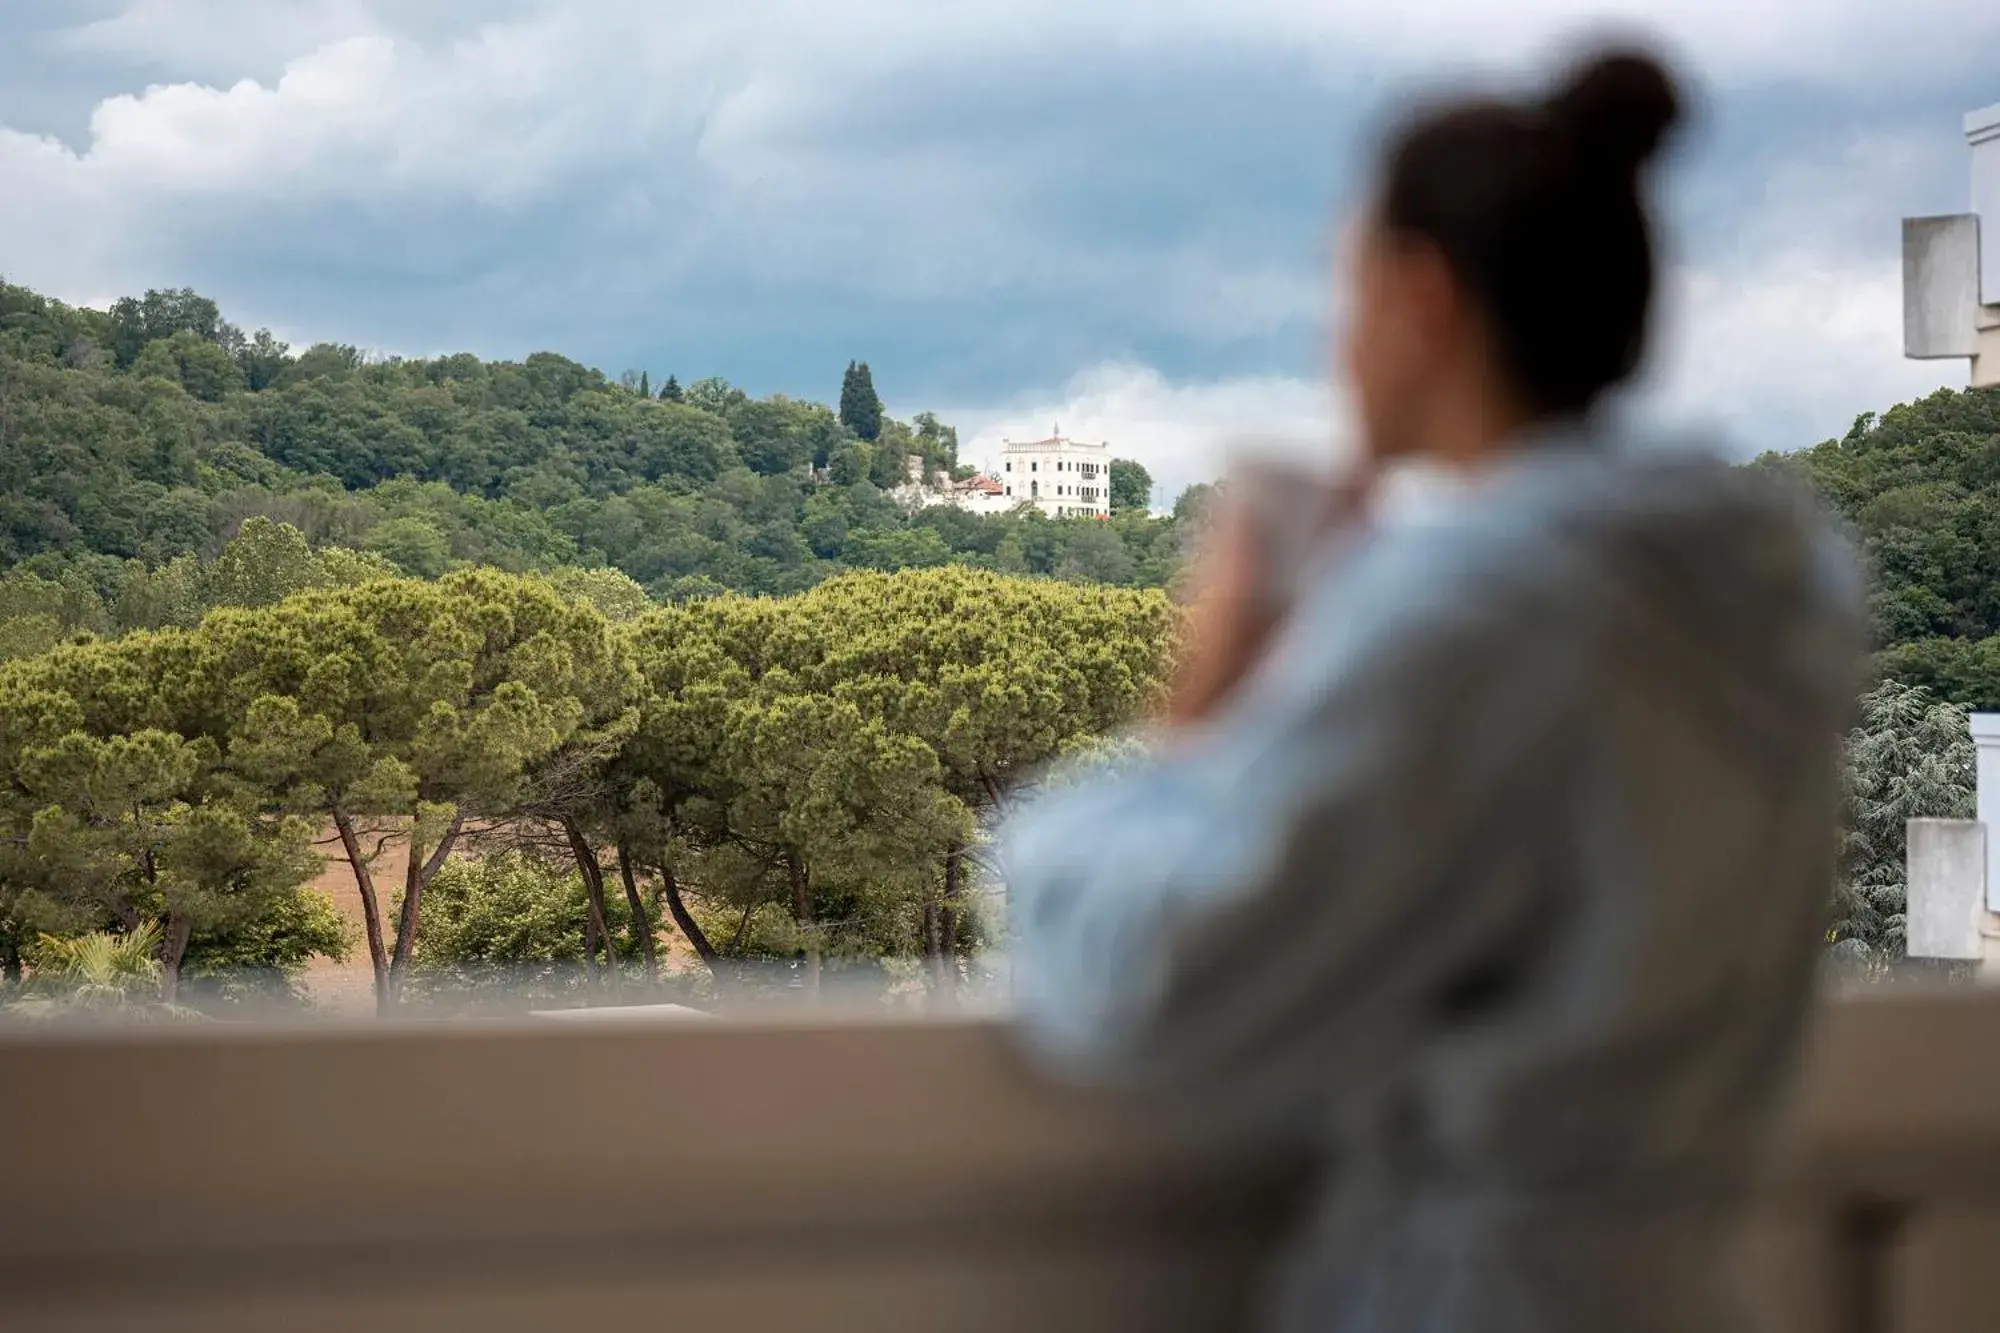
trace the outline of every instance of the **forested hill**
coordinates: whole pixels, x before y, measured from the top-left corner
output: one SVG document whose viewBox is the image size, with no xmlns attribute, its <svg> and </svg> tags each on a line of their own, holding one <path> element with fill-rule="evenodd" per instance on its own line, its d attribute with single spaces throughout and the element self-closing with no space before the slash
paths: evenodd
<svg viewBox="0 0 2000 1333">
<path fill-rule="evenodd" d="M 64 633 L 193 623 L 212 604 L 272 599 L 304 582 L 347 582 L 381 571 L 431 577 L 467 564 L 520 572 L 603 567 L 584 581 L 599 597 L 675 601 L 710 592 L 795 593 L 847 568 L 882 570 L 953 563 L 1127 586 L 1164 585 L 1183 553 L 1182 520 L 1146 513 L 1142 470 L 1120 464 L 1110 523 L 979 516 L 942 506 L 908 514 L 888 497 L 910 453 L 962 473 L 955 430 L 928 413 L 904 423 L 885 416 L 866 365 L 847 366 L 839 408 L 777 396 L 756 400 L 720 379 L 606 375 L 549 352 L 506 363 L 459 355 L 426 360 L 370 360 L 349 346 L 319 344 L 296 353 L 264 332 L 247 336 L 225 321 L 215 303 L 189 291 L 150 292 L 101 311 L 75 308 L 0 282 L 0 658 L 32 651 Z M 1859 419 L 1845 436 L 1759 464 L 1804 473 L 1858 529 L 1875 573 L 1873 600 L 1883 671 L 1964 703 L 2000 709 L 2000 392 L 1946 392 Z M 255 516 L 269 518 L 228 557 L 226 545 Z"/>
<path fill-rule="evenodd" d="M 1871 600 L 1883 674 L 1930 688 L 1953 702 L 1989 709 L 2000 708 L 2000 391 L 1941 392 L 1880 414 L 1864 414 L 1844 437 L 1789 455 L 1767 455 L 1760 465 L 1802 472 L 1855 527 L 1873 573 Z"/>
<path fill-rule="evenodd" d="M 73 307 L 0 283 L 0 563 L 12 580 L 0 593 L 88 629 L 130 629 L 198 614 L 203 597 L 190 592 L 247 518 L 260 515 L 297 529 L 312 549 L 333 548 L 413 576 L 433 577 L 462 564 L 521 571 L 604 565 L 625 572 L 658 601 L 722 590 L 777 594 L 802 590 L 845 568 L 889 569 L 951 563 L 1133 586 L 1159 586 L 1181 551 L 1174 520 L 1146 513 L 1143 474 L 1124 464 L 1123 509 L 1104 525 L 974 515 L 943 506 L 908 515 L 883 493 L 900 481 L 907 454 L 961 473 L 955 431 L 927 412 L 906 423 L 884 416 L 867 365 L 848 366 L 839 408 L 777 396 L 756 400 L 721 379 L 629 374 L 619 381 L 551 352 L 503 363 L 462 354 L 425 360 L 371 360 L 348 346 L 320 344 L 296 353 L 265 331 L 246 336 L 194 291 L 154 291 L 101 311 Z M 94 600 L 104 625 L 75 609 Z"/>
</svg>

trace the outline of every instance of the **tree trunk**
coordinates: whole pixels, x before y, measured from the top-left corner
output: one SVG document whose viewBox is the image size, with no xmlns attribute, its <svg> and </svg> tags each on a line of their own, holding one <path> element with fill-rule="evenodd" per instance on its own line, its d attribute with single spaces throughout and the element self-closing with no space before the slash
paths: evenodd
<svg viewBox="0 0 2000 1333">
<path fill-rule="evenodd" d="M 958 953 L 963 857 L 963 849 L 953 842 L 947 848 L 945 859 L 943 901 L 938 910 L 941 945 L 939 959 L 947 992 L 955 992 L 959 978 Z"/>
<path fill-rule="evenodd" d="M 120 895 L 111 895 L 106 899 L 107 905 L 127 933 L 137 931 L 143 922 L 137 908 Z"/>
<path fill-rule="evenodd" d="M 410 855 L 406 871 L 404 896 L 399 910 L 395 943 L 389 966 L 389 987 L 392 1001 L 400 999 L 402 985 L 407 975 L 419 926 L 419 914 L 423 892 L 447 860 L 462 829 L 464 814 L 456 813 L 428 857 L 421 858 L 417 825 L 413 817 L 410 835 Z"/>
<path fill-rule="evenodd" d="M 177 1000 L 182 964 L 192 931 L 192 921 L 185 917 L 170 915 L 161 947 L 161 997 L 164 1003 L 172 1004 Z"/>
<path fill-rule="evenodd" d="M 719 954 L 700 925 L 692 916 L 684 901 L 678 881 L 672 872 L 661 866 L 659 870 L 663 886 L 663 895 L 669 912 L 677 927 L 687 939 L 703 962 L 713 971 L 718 961 Z"/>
<path fill-rule="evenodd" d="M 731 962 L 726 966 L 719 952 L 686 906 L 677 877 L 662 865 L 658 870 L 662 884 L 662 897 L 675 924 L 697 953 L 721 992 L 735 983 L 738 964 Z M 746 907 L 732 944 L 732 953 L 739 953 L 753 909 Z"/>
<path fill-rule="evenodd" d="M 934 997 L 942 992 L 945 984 L 944 941 L 940 907 L 936 901 L 926 901 L 923 906 L 922 923 L 924 955 Z"/>
<path fill-rule="evenodd" d="M 388 961 L 384 940 L 379 902 L 368 861 L 361 850 L 351 817 L 337 805 L 332 813 L 345 855 L 352 869 L 361 901 L 378 1013 L 385 1015 L 391 1004 Z"/>
<path fill-rule="evenodd" d="M 1000 954 L 1007 973 L 1007 993 L 1011 998 L 1013 982 L 1012 943 L 1014 926 L 1012 897 L 1008 882 L 1004 860 L 996 849 L 982 863 L 998 893 L 997 911 L 992 926 L 993 937 L 1000 942 Z M 991 802 L 994 819 L 1005 819 L 1007 795 L 996 780 L 982 773 L 979 779 Z"/>
<path fill-rule="evenodd" d="M 594 937 L 602 940 L 605 954 L 605 969 L 607 976 L 615 973 L 616 955 L 606 918 L 603 877 L 601 867 L 580 826 L 573 818 L 566 815 L 560 819 L 575 861 L 586 887 L 588 910 L 585 938 L 586 971 L 595 965 Z"/>
<path fill-rule="evenodd" d="M 785 858 L 792 896 L 795 921 L 805 941 L 805 961 L 804 988 L 808 1002 L 817 1002 L 820 993 L 821 973 L 821 955 L 820 942 L 813 917 L 808 873 L 801 859 L 795 854 L 788 853 Z"/>
<path fill-rule="evenodd" d="M 597 973 L 596 959 L 599 941 L 599 928 L 596 915 L 587 911 L 583 930 L 582 951 L 584 965 L 583 978 L 586 989 L 596 989 Z"/>
<path fill-rule="evenodd" d="M 652 921 L 638 887 L 632 857 L 628 848 L 621 843 L 616 850 L 622 883 L 629 909 L 632 915 L 635 935 L 640 945 L 647 982 L 655 985 L 659 980 L 657 952 Z"/>
</svg>

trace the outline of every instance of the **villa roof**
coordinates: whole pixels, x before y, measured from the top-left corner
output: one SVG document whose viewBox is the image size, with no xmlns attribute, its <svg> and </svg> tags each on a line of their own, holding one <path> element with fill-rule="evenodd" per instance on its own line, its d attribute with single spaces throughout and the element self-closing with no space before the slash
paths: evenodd
<svg viewBox="0 0 2000 1333">
<path fill-rule="evenodd" d="M 1094 450 L 1102 450 L 1109 446 L 1104 442 L 1085 442 L 1062 436 L 1058 432 L 1049 437 L 1030 441 L 1015 441 L 1002 438 L 1003 448 L 1007 450 L 1037 450 L 1071 448 Z"/>
</svg>

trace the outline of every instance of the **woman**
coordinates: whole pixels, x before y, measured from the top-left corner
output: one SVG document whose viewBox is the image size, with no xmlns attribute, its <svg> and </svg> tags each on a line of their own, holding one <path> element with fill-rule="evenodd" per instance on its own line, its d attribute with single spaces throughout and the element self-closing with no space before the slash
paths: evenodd
<svg viewBox="0 0 2000 1333">
<path fill-rule="evenodd" d="M 1287 1330 L 1720 1330 L 1733 1321 L 1720 1281 L 1727 1224 L 1800 1043 L 1836 846 L 1838 740 L 1857 679 L 1861 620 L 1850 560 L 1807 507 L 1760 475 L 1687 454 L 1622 449 L 1593 410 L 1640 362 L 1656 276 L 1640 178 L 1678 116 L 1673 84 L 1650 58 L 1616 53 L 1587 62 L 1546 97 L 1448 104 L 1409 121 L 1388 144 L 1353 256 L 1348 372 L 1372 463 L 1420 460 L 1453 482 L 1420 512 L 1363 505 L 1361 531 L 1327 543 L 1301 578 L 1261 567 L 1256 531 L 1224 518 L 1159 752 L 1140 768 L 1052 795 L 1007 833 L 1023 1030 L 1059 1069 L 1124 1088 L 1223 1131 L 1300 1143 L 1328 1162 L 1321 1204 L 1279 1276 L 1269 1326 Z M 1296 589 L 1289 613 L 1266 614 L 1277 586 Z"/>
</svg>

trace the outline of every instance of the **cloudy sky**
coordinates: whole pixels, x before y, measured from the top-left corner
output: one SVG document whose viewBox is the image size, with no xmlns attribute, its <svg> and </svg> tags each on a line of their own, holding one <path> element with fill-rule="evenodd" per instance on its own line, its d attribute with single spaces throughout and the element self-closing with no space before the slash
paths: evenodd
<svg viewBox="0 0 2000 1333">
<path fill-rule="evenodd" d="M 1370 130 L 1415 89 L 1533 73 L 1572 36 L 1610 21 L 1660 34 L 1700 83 L 1702 121 L 1662 180 L 1675 270 L 1649 402 L 1664 417 L 1725 431 L 1740 452 L 1810 443 L 1883 406 L 1964 378 L 1964 365 L 1899 359 L 1898 219 L 1967 205 L 1963 112 L 2000 100 L 2000 7 L 1987 0 L 1625 0 L 1586 6 L 1566 0 L 841 0 L 0 0 L 0 274 L 71 301 L 96 304 L 152 286 L 191 285 L 217 298 L 237 324 L 404 354 L 557 350 L 607 370 L 725 376 L 752 391 L 832 398 L 848 358 L 868 359 L 892 411 L 936 410 L 960 425 L 975 461 L 1001 437 L 1061 426 L 1149 463 L 1168 493 L 1214 469 L 1230 438 L 1322 435 L 1336 415 L 1324 385 L 1335 218 L 1354 196 Z"/>
</svg>

